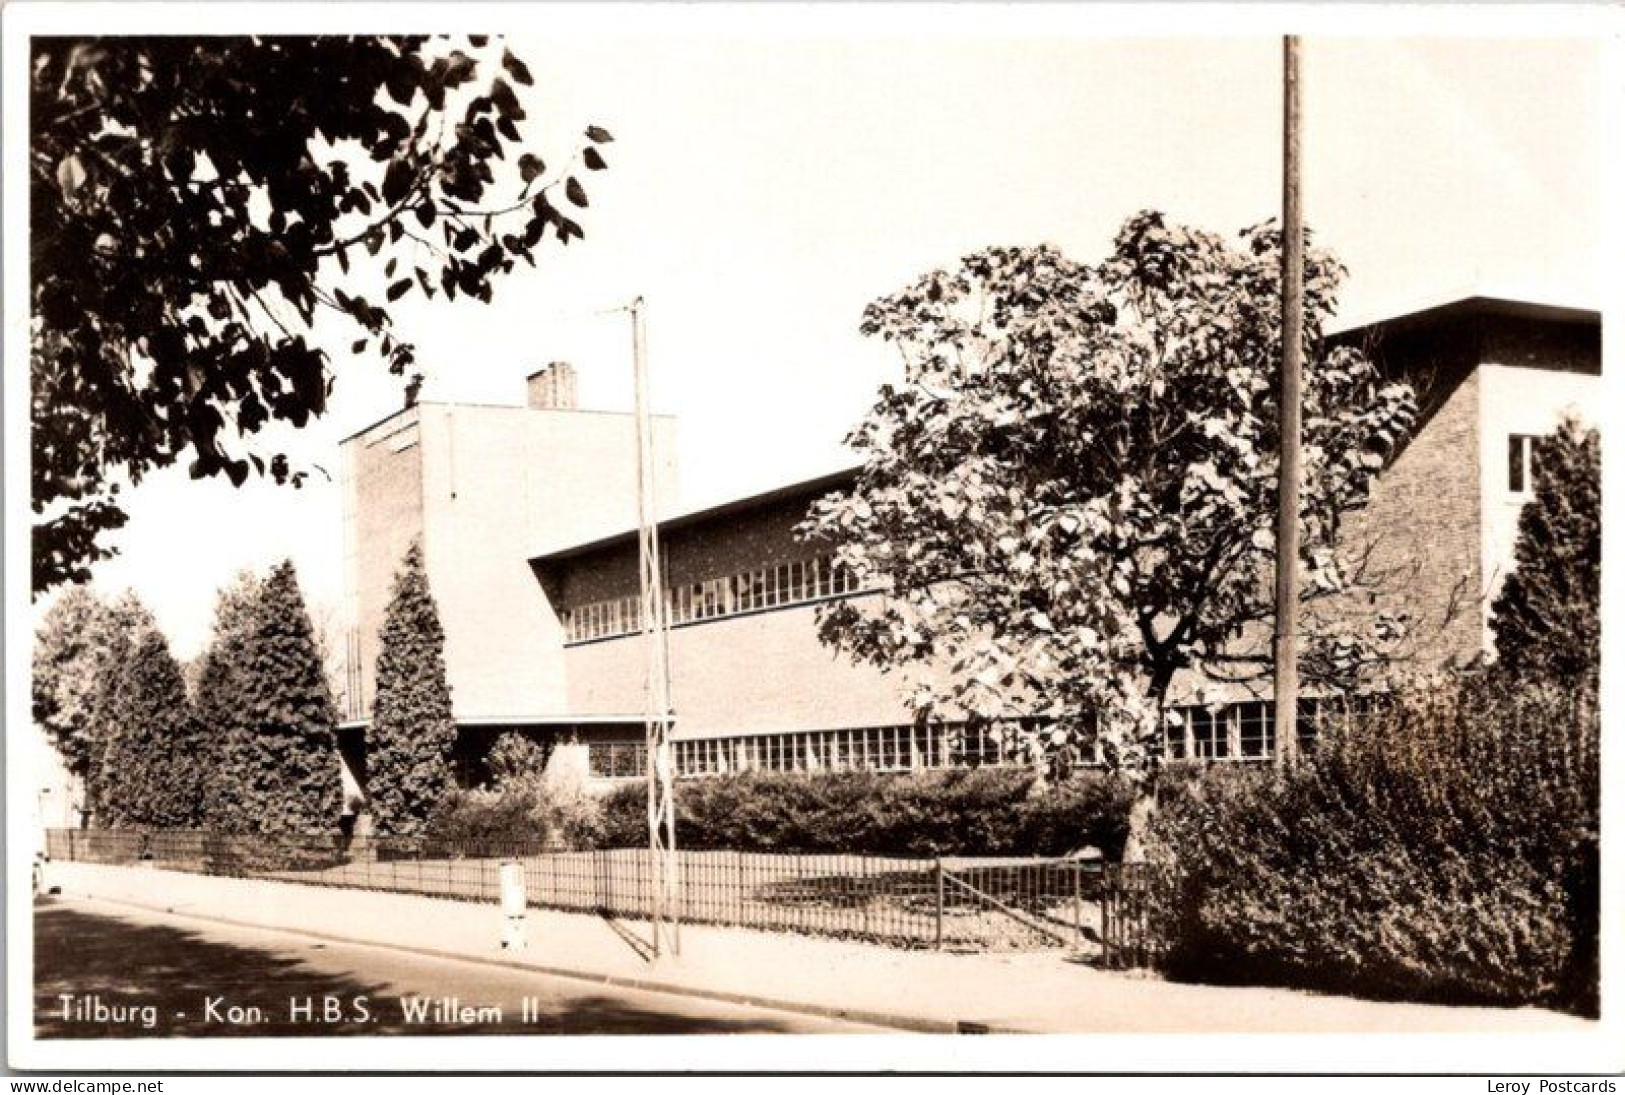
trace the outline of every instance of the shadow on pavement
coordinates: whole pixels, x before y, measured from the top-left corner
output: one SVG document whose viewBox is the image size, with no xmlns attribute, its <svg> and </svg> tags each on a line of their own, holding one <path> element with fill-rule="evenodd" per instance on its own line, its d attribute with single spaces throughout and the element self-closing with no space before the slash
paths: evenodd
<svg viewBox="0 0 1625 1095">
<path fill-rule="evenodd" d="M 35 902 L 35 1030 L 40 1039 L 401 1035 L 746 1033 L 788 1032 L 797 1028 L 780 1017 L 732 1019 L 696 1014 L 706 1004 L 672 997 L 670 1010 L 647 1007 L 641 994 L 627 1000 L 584 985 L 577 995 L 565 980 L 538 978 L 536 1018 L 521 1022 L 517 1000 L 465 1000 L 468 1004 L 502 1003 L 502 1021 L 470 1022 L 407 1021 L 402 1016 L 400 987 L 315 968 L 279 944 L 263 949 L 220 942 L 185 928 L 134 923 L 115 917 L 85 913 L 44 898 Z M 221 998 L 220 1013 L 230 1006 L 260 1009 L 257 1021 L 247 1025 L 214 1019 L 204 1007 L 209 998 Z M 353 1012 L 340 1022 L 321 1022 L 323 1000 L 329 996 L 349 1010 L 365 996 L 369 1019 L 357 1022 Z M 290 1001 L 312 1000 L 309 1020 L 290 1015 Z M 81 1012 L 64 1015 L 64 993 Z M 95 1016 L 96 1002 L 112 1013 Z"/>
</svg>

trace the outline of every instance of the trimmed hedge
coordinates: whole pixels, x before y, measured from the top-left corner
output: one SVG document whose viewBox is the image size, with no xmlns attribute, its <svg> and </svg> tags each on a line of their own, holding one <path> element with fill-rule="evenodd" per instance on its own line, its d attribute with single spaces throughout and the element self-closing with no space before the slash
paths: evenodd
<svg viewBox="0 0 1625 1095">
<path fill-rule="evenodd" d="M 587 848 L 601 846 L 601 809 L 588 795 L 556 788 L 540 778 L 513 780 L 496 789 L 456 789 L 446 795 L 430 816 L 421 834 L 427 842 L 469 845 L 500 845 L 543 842 L 562 848 Z"/>
<path fill-rule="evenodd" d="M 1043 786 L 1029 770 L 983 768 L 907 774 L 852 772 L 803 774 L 756 772 L 681 782 L 677 791 L 677 843 L 679 848 L 779 852 L 935 856 L 1064 855 L 1093 844 L 1111 859 L 1119 858 L 1126 835 L 1130 793 L 1122 782 L 1099 773 L 1084 773 L 1059 784 Z M 646 790 L 641 783 L 617 788 L 603 798 L 599 846 L 639 846 L 647 841 Z"/>
<path fill-rule="evenodd" d="M 1277 984 L 1379 997 L 1458 1003 L 1549 1005 L 1594 1014 L 1597 1004 L 1599 722 L 1595 696 L 1566 684 L 1513 685 L 1500 678 L 1464 679 L 1399 697 L 1394 704 L 1331 729 L 1318 749 L 1295 771 L 1213 768 L 1202 778 L 1165 790 L 1151 826 L 1149 853 L 1159 888 L 1150 910 L 1172 975 L 1208 981 Z"/>
</svg>

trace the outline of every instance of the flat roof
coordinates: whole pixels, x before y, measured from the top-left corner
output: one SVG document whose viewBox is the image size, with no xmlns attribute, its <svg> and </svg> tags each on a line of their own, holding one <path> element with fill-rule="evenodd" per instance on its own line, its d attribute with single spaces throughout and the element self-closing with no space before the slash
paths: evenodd
<svg viewBox="0 0 1625 1095">
<path fill-rule="evenodd" d="M 657 528 L 663 534 L 772 504 L 776 502 L 811 494 L 820 494 L 847 486 L 855 479 L 861 466 L 855 465 L 837 471 L 782 486 L 768 491 L 673 515 L 658 522 Z M 589 541 L 563 547 L 530 557 L 533 563 L 554 563 L 636 543 L 639 530 L 632 528 Z"/>
<path fill-rule="evenodd" d="M 460 727 L 481 728 L 568 726 L 644 724 L 650 719 L 646 714 L 556 714 L 548 715 L 488 716 L 454 717 L 453 721 Z M 345 719 L 336 724 L 339 730 L 367 729 L 372 724 L 372 718 Z"/>
<path fill-rule="evenodd" d="M 1489 316 L 1559 323 L 1600 324 L 1601 316 L 1597 310 L 1508 297 L 1480 294 L 1472 294 L 1443 302 L 1422 306 L 1374 320 L 1344 326 L 1332 325 L 1327 336 L 1339 339 L 1361 331 L 1378 329 L 1413 328 L 1474 316 Z"/>
<path fill-rule="evenodd" d="M 634 412 L 578 408 L 539 408 L 521 404 L 506 404 L 437 400 L 421 400 L 411 406 L 394 411 L 343 437 L 338 444 L 342 446 L 405 414 L 413 413 L 424 407 L 465 408 L 484 410 L 508 410 L 547 414 L 596 415 L 630 418 Z M 651 413 L 652 419 L 676 419 L 676 415 L 665 413 Z"/>
<path fill-rule="evenodd" d="M 1471 294 L 1380 319 L 1329 330 L 1329 337 L 1342 339 L 1362 331 L 1412 329 L 1474 316 L 1493 316 L 1550 322 L 1582 324 L 1601 324 L 1598 310 L 1483 294 Z M 856 465 L 825 475 L 669 517 L 660 521 L 657 528 L 664 533 L 769 505 L 780 500 L 841 488 L 851 483 L 862 465 Z M 633 528 L 588 541 L 559 548 L 530 557 L 532 563 L 551 564 L 636 543 L 637 530 Z"/>
</svg>

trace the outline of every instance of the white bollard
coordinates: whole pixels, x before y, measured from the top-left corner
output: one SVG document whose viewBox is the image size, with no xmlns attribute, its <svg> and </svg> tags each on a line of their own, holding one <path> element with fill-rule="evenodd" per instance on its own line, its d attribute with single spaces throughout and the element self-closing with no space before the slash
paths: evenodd
<svg viewBox="0 0 1625 1095">
<path fill-rule="evenodd" d="M 523 864 L 518 862 L 503 862 L 499 868 L 499 872 L 503 926 L 501 943 L 502 949 L 517 951 L 526 949 L 526 884 Z"/>
</svg>

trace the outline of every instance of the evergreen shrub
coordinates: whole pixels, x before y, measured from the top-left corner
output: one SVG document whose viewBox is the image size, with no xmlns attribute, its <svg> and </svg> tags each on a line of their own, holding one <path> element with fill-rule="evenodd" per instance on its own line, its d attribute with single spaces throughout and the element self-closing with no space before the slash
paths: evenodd
<svg viewBox="0 0 1625 1095">
<path fill-rule="evenodd" d="M 123 659 L 112 667 L 110 719 L 100 768 L 110 777 L 103 781 L 100 805 L 103 824 L 119 828 L 189 829 L 201 821 L 205 772 L 201 763 L 201 737 L 179 666 L 171 655 L 165 637 L 153 625 L 133 638 Z"/>
<path fill-rule="evenodd" d="M 1379 997 L 1458 1003 L 1551 1005 L 1594 1014 L 1597 998 L 1599 724 L 1595 693 L 1568 683 L 1515 683 L 1502 676 L 1480 676 L 1401 694 L 1392 702 L 1330 728 L 1318 748 L 1294 770 L 1213 768 L 1204 777 L 1164 791 L 1152 823 L 1149 854 L 1157 890 L 1150 911 L 1172 975 L 1208 981 L 1275 984 Z"/>
<path fill-rule="evenodd" d="M 430 590 L 420 545 L 413 543 L 396 575 L 379 640 L 372 724 L 368 736 L 368 797 L 375 828 L 380 835 L 414 835 L 424 830 L 428 818 L 454 784 L 450 758 L 457 736 L 444 658 L 445 635 Z"/>
<path fill-rule="evenodd" d="M 242 706 L 219 747 L 219 768 L 210 797 L 212 815 L 227 827 L 242 832 L 315 834 L 336 832 L 342 805 L 340 765 L 334 729 L 336 715 L 311 622 L 291 561 L 276 566 L 261 585 L 240 651 L 241 664 L 234 673 L 233 692 Z"/>
</svg>

